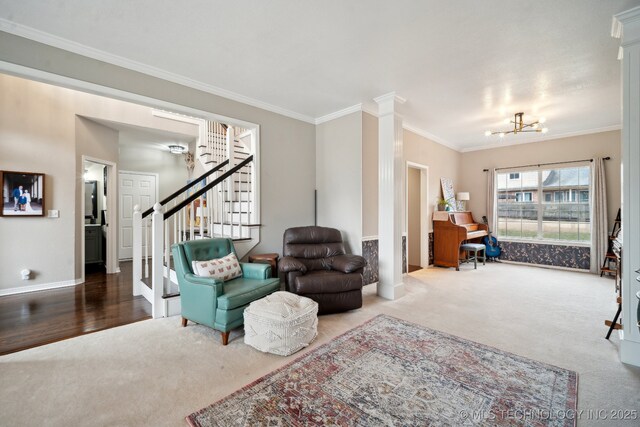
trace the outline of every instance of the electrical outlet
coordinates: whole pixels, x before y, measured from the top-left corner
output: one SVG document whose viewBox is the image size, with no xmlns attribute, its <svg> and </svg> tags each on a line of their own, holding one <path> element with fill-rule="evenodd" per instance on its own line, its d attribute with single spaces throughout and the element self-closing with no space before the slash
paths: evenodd
<svg viewBox="0 0 640 427">
<path fill-rule="evenodd" d="M 59 210 L 48 210 L 48 217 L 51 218 L 59 218 Z"/>
</svg>

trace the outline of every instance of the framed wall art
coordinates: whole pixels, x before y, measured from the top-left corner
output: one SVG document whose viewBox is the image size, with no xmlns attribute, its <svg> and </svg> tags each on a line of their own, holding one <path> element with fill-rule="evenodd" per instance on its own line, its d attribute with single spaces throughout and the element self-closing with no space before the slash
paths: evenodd
<svg viewBox="0 0 640 427">
<path fill-rule="evenodd" d="M 10 217 L 14 216 L 19 217 L 44 216 L 45 208 L 44 190 L 45 188 L 45 174 L 28 172 L 0 171 L 0 182 L 2 190 L 2 198 L 0 201 L 0 216 Z"/>
</svg>

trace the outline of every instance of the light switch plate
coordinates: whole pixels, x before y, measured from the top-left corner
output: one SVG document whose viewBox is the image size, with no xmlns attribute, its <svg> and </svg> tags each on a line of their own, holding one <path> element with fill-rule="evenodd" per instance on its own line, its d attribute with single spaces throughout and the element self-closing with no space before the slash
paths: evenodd
<svg viewBox="0 0 640 427">
<path fill-rule="evenodd" d="M 48 210 L 48 217 L 51 218 L 59 218 L 59 210 Z"/>
</svg>

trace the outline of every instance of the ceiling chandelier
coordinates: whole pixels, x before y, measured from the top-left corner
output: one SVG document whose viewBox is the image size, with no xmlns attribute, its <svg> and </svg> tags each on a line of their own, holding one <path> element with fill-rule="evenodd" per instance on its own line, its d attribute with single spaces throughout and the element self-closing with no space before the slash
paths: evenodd
<svg viewBox="0 0 640 427">
<path fill-rule="evenodd" d="M 169 151 L 173 154 L 182 154 L 186 152 L 187 150 L 187 148 L 183 146 L 174 144 L 168 146 Z"/>
<path fill-rule="evenodd" d="M 548 132 L 548 128 L 540 126 L 545 122 L 545 118 L 541 118 L 538 120 L 531 123 L 525 123 L 523 119 L 524 112 L 520 112 L 515 114 L 513 120 L 505 119 L 505 124 L 513 123 L 513 129 L 501 131 L 492 131 L 488 130 L 485 132 L 485 136 L 497 135 L 501 138 L 504 138 L 504 136 L 511 133 L 515 134 L 527 132 L 533 132 L 546 133 Z"/>
</svg>

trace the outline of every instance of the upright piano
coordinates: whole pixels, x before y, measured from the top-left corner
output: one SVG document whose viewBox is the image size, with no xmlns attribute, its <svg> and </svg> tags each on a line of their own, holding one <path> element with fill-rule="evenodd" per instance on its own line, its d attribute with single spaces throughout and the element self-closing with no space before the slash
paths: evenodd
<svg viewBox="0 0 640 427">
<path fill-rule="evenodd" d="M 435 211 L 433 217 L 434 239 L 434 265 L 446 267 L 455 267 L 458 271 L 461 255 L 460 245 L 466 241 L 474 241 L 478 242 L 484 236 L 488 236 L 488 226 L 484 224 L 479 223 L 473 219 L 471 212 L 449 212 Z"/>
</svg>

